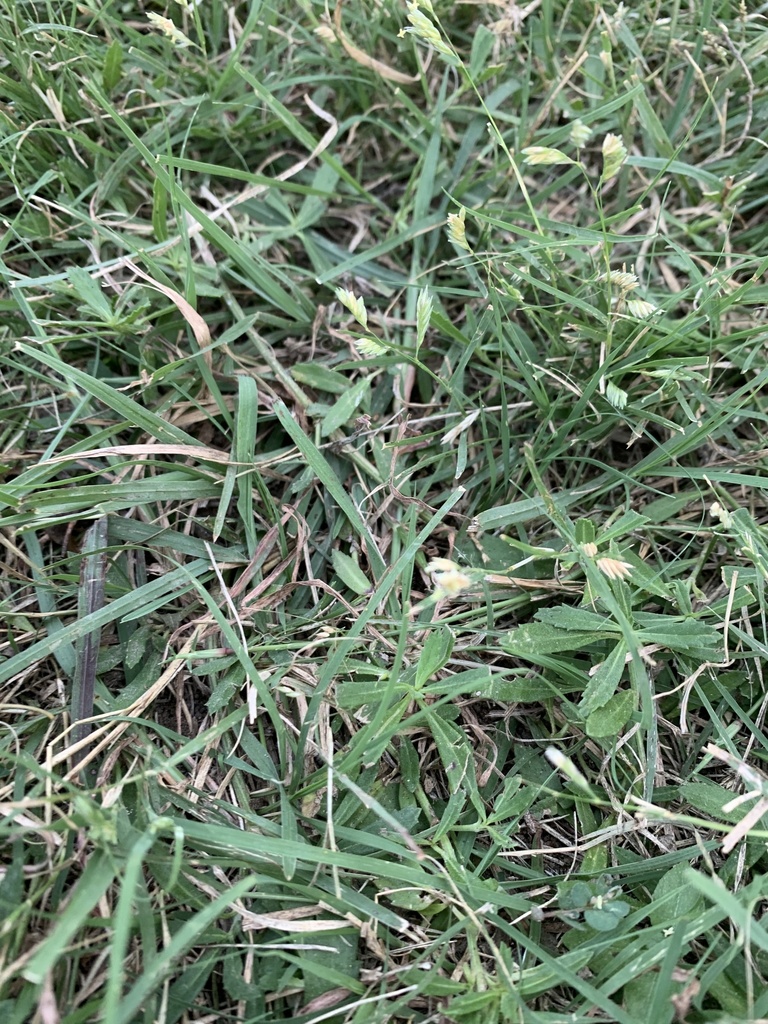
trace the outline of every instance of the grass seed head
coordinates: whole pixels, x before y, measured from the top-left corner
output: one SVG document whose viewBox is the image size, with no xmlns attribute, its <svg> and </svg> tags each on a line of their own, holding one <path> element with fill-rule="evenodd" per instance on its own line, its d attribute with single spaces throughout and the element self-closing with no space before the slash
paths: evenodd
<svg viewBox="0 0 768 1024">
<path fill-rule="evenodd" d="M 613 134 L 607 134 L 602 144 L 603 170 L 601 177 L 601 181 L 608 181 L 616 175 L 624 163 L 627 157 L 627 151 L 621 138 Z"/>
<path fill-rule="evenodd" d="M 355 340 L 355 346 L 360 353 L 367 358 L 375 358 L 385 354 L 387 352 L 387 348 L 372 336 L 367 336 Z"/>
<path fill-rule="evenodd" d="M 654 304 L 647 300 L 636 298 L 626 300 L 626 308 L 628 313 L 632 316 L 638 319 L 645 319 L 653 314 L 659 308 Z"/>
<path fill-rule="evenodd" d="M 162 16 L 154 12 L 147 13 L 147 18 L 153 27 L 171 40 L 174 45 L 180 48 L 186 48 L 194 45 L 190 39 L 175 25 L 171 19 Z"/>
<path fill-rule="evenodd" d="M 450 240 L 456 245 L 468 252 L 473 252 L 466 238 L 465 224 L 466 210 L 462 207 L 458 214 L 448 214 L 447 221 L 447 233 Z"/>
<path fill-rule="evenodd" d="M 343 288 L 338 288 L 335 293 L 338 300 L 353 315 L 355 319 L 363 328 L 367 328 L 367 312 L 363 298 L 355 296 L 351 291 Z"/>
<path fill-rule="evenodd" d="M 630 563 L 610 557 L 602 557 L 597 559 L 596 563 L 601 572 L 611 580 L 621 580 L 629 578 L 633 567 Z"/>
<path fill-rule="evenodd" d="M 592 130 L 579 119 L 572 123 L 569 137 L 572 145 L 578 150 L 584 147 L 589 140 L 592 134 Z"/>
<path fill-rule="evenodd" d="M 431 3 L 420 0 L 408 0 L 407 5 L 410 27 L 402 29 L 399 33 L 399 37 L 403 38 L 408 34 L 412 34 L 425 43 L 446 57 L 455 58 L 455 51 L 444 39 L 439 29 L 423 12 L 420 8 L 421 4 L 433 15 Z"/>
<path fill-rule="evenodd" d="M 532 165 L 546 165 L 569 164 L 573 163 L 573 159 L 560 150 L 553 148 L 537 146 L 526 147 L 522 151 L 526 163 Z"/>
<path fill-rule="evenodd" d="M 608 281 L 622 292 L 628 292 L 637 288 L 639 284 L 637 276 L 632 272 L 612 270 L 605 274 L 601 275 L 598 280 L 603 281 Z"/>
</svg>

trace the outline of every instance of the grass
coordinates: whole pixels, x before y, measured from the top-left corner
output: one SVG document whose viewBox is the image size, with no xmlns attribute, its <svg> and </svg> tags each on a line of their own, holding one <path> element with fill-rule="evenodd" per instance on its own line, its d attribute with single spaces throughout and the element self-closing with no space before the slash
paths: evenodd
<svg viewBox="0 0 768 1024">
<path fill-rule="evenodd" d="M 329 9 L 317 0 L 135 5 L 2 1 L 0 263 L 2 638 L 0 1010 L 6 1024 L 185 1022 L 411 1024 L 755 1022 L 768 1019 L 766 630 L 766 340 L 768 62 L 763 10 L 714 0 L 629 7 L 546 0 L 529 6 L 363 0 Z"/>
</svg>

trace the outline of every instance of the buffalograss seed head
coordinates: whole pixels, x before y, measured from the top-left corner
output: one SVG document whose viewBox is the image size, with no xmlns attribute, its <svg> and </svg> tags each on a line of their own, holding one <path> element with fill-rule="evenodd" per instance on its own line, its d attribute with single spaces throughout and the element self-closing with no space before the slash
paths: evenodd
<svg viewBox="0 0 768 1024">
<path fill-rule="evenodd" d="M 427 0 L 408 0 L 407 5 L 410 27 L 402 29 L 399 33 L 399 37 L 403 38 L 408 34 L 412 34 L 442 55 L 447 58 L 453 63 L 457 57 L 455 50 L 444 38 L 437 26 L 420 9 L 423 5 L 430 14 L 434 14 L 432 6 Z"/>
<path fill-rule="evenodd" d="M 601 557 L 596 560 L 596 564 L 602 573 L 611 580 L 620 580 L 628 578 L 631 574 L 633 568 L 632 564 L 612 557 Z"/>
<path fill-rule="evenodd" d="M 601 176 L 601 181 L 606 182 L 613 178 L 622 167 L 627 157 L 627 151 L 622 140 L 619 136 L 612 134 L 607 134 L 602 145 L 603 168 Z"/>
<path fill-rule="evenodd" d="M 368 319 L 364 299 L 355 295 L 348 290 L 341 287 L 336 290 L 336 297 L 349 312 L 351 312 L 355 319 L 363 328 L 367 329 Z"/>
<path fill-rule="evenodd" d="M 639 281 L 636 274 L 623 270 L 613 270 L 599 276 L 598 281 L 608 282 L 618 290 L 619 294 L 613 297 L 613 303 L 616 312 L 621 313 L 625 312 L 637 319 L 645 319 L 654 313 L 658 307 L 650 301 L 637 296 L 629 297 L 639 286 Z"/>
<path fill-rule="evenodd" d="M 465 227 L 466 211 L 462 206 L 458 214 L 449 213 L 447 217 L 447 233 L 451 242 L 468 252 L 473 252 L 467 240 Z"/>
<path fill-rule="evenodd" d="M 638 319 L 646 319 L 659 309 L 655 304 L 647 300 L 636 298 L 626 299 L 626 310 L 632 316 Z"/>
<path fill-rule="evenodd" d="M 546 165 L 569 164 L 574 162 L 572 158 L 560 150 L 553 148 L 537 146 L 526 147 L 522 151 L 526 163 L 532 165 Z"/>
<path fill-rule="evenodd" d="M 164 17 L 154 12 L 151 12 L 146 15 L 153 28 L 159 31 L 167 37 L 176 46 L 180 48 L 187 48 L 195 45 L 173 22 L 171 19 Z"/>
<path fill-rule="evenodd" d="M 426 567 L 427 571 L 432 575 L 435 585 L 435 595 L 442 597 L 446 596 L 451 597 L 456 596 L 472 585 L 472 580 L 467 574 L 463 572 L 458 564 L 449 559 L 441 558 L 435 558 L 430 561 Z"/>
<path fill-rule="evenodd" d="M 376 358 L 387 353 L 387 347 L 372 336 L 368 336 L 356 339 L 354 342 L 356 348 L 361 354 L 367 358 Z"/>
<path fill-rule="evenodd" d="M 639 280 L 635 274 L 624 270 L 621 271 L 613 270 L 598 277 L 598 281 L 608 281 L 622 292 L 626 293 L 637 288 L 639 284 Z"/>
<path fill-rule="evenodd" d="M 605 389 L 605 396 L 608 402 L 616 409 L 621 410 L 626 408 L 628 401 L 628 393 L 619 387 L 611 381 L 607 381 Z"/>
<path fill-rule="evenodd" d="M 572 124 L 569 136 L 571 142 L 577 150 L 583 148 L 592 136 L 592 130 L 579 119 Z"/>
</svg>

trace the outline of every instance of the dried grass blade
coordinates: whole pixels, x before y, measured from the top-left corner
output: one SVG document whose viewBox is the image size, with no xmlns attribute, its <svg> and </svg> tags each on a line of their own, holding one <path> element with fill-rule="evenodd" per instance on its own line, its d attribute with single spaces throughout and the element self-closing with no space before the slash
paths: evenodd
<svg viewBox="0 0 768 1024">
<path fill-rule="evenodd" d="M 372 57 L 353 44 L 346 35 L 341 27 L 342 0 L 338 0 L 334 13 L 334 24 L 336 37 L 348 55 L 359 64 L 374 71 L 386 80 L 401 84 L 412 84 L 419 80 L 419 76 L 409 76 Z"/>
</svg>

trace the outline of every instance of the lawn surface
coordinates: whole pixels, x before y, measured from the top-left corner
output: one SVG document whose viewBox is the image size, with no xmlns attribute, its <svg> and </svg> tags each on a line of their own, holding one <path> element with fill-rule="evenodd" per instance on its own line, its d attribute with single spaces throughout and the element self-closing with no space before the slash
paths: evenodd
<svg viewBox="0 0 768 1024">
<path fill-rule="evenodd" d="M 765 657 L 768 653 L 767 319 L 768 30 L 763 6 L 711 0 L 631 5 L 555 0 L 528 3 L 267 0 L 161 3 L 0 2 L 0 526 L 1 556 L 0 729 L 0 1019 L 6 1024 L 219 1024 L 564 1024 L 574 1022 L 743 1024 L 768 1019 L 768 806 Z"/>
</svg>

